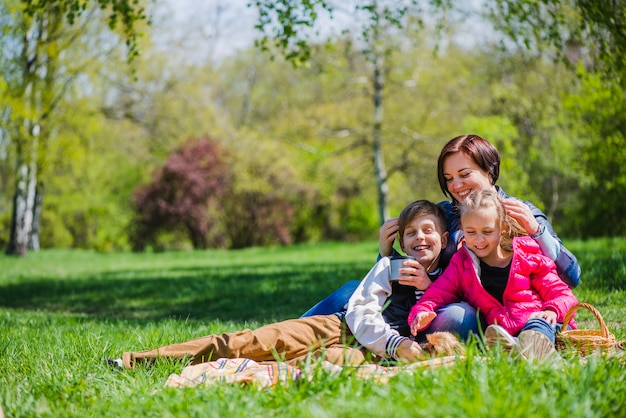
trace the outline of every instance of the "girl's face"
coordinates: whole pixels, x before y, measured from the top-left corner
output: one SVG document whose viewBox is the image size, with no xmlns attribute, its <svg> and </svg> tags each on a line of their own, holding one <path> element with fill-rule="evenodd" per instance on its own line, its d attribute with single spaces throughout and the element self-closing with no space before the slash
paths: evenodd
<svg viewBox="0 0 626 418">
<path fill-rule="evenodd" d="M 491 266 L 499 266 L 498 261 L 502 261 L 504 252 L 500 247 L 500 243 L 502 228 L 495 205 L 477 210 L 471 210 L 463 215 L 461 221 L 466 246 L 479 258 L 487 264 Z"/>
<path fill-rule="evenodd" d="M 429 272 L 434 271 L 438 266 L 438 262 L 442 249 L 446 246 L 448 233 L 441 231 L 438 218 L 434 215 L 429 214 L 418 216 L 407 225 L 404 231 L 402 239 L 400 243 L 401 249 L 408 255 L 415 257 L 424 268 Z"/>
<path fill-rule="evenodd" d="M 443 164 L 443 175 L 446 181 L 448 191 L 457 202 L 463 202 L 472 191 L 484 190 L 496 187 L 491 184 L 491 179 L 488 173 L 482 169 L 468 156 L 462 152 L 457 152 L 446 157 Z"/>
</svg>

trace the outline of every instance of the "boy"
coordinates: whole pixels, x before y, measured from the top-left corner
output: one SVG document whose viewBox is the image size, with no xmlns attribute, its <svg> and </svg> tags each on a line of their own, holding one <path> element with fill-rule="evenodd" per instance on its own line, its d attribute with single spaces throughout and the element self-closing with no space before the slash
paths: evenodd
<svg viewBox="0 0 626 418">
<path fill-rule="evenodd" d="M 419 297 L 430 284 L 431 280 L 440 274 L 438 266 L 440 254 L 447 241 L 445 217 L 439 206 L 425 200 L 419 200 L 408 205 L 402 212 L 399 219 L 402 251 L 416 259 L 405 261 L 405 268 L 399 269 L 402 275 L 397 283 L 390 283 L 389 258 L 382 258 L 368 273 L 349 302 L 346 310 L 329 315 L 321 315 L 288 320 L 263 326 L 255 330 L 246 330 L 218 335 L 211 335 L 142 352 L 125 352 L 122 359 L 110 360 L 111 364 L 131 368 L 138 362 L 151 361 L 160 357 L 173 358 L 191 357 L 191 365 L 220 358 L 246 358 L 258 361 L 286 360 L 292 364 L 304 359 L 309 354 L 317 355 L 323 354 L 328 361 L 338 364 L 358 365 L 366 359 L 366 351 L 349 346 L 355 339 L 363 347 L 379 357 L 407 361 L 423 360 L 425 356 L 420 344 L 411 340 L 407 322 L 408 313 Z"/>
</svg>

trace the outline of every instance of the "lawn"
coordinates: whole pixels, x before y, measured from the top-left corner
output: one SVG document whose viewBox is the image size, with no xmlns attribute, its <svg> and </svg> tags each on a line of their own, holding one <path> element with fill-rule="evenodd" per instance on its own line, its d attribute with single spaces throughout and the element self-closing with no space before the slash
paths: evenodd
<svg viewBox="0 0 626 418">
<path fill-rule="evenodd" d="M 468 347 L 468 359 L 455 365 L 413 374 L 401 374 L 384 383 L 359 378 L 349 370 L 337 376 L 316 371 L 312 379 L 268 389 L 228 384 L 183 389 L 163 388 L 168 375 L 182 371 L 181 362 L 160 362 L 153 366 L 122 372 L 110 369 L 105 362 L 106 357 L 118 357 L 123 351 L 140 350 L 213 333 L 231 331 L 297 316 L 346 280 L 362 278 L 376 259 L 377 242 L 353 244 L 337 243 L 275 248 L 258 248 L 235 251 L 208 251 L 131 254 L 100 254 L 95 252 L 47 250 L 20 259 L 0 256 L 0 403 L 7 417 L 152 417 L 273 417 L 390 417 L 394 416 L 551 417 L 593 417 L 626 416 L 626 362 L 618 358 L 582 360 L 565 354 L 563 364 L 533 364 L 510 360 L 497 351 L 485 356 L 475 344 Z M 569 248 L 578 256 L 583 272 L 582 284 L 574 291 L 579 300 L 596 306 L 617 338 L 626 340 L 626 239 L 567 242 Z M 598 328 L 595 317 L 582 309 L 576 317 L 581 328 Z"/>
</svg>

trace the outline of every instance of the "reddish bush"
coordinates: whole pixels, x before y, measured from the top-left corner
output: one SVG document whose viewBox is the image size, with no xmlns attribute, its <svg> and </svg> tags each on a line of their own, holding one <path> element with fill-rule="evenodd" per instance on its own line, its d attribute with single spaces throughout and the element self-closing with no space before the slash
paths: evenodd
<svg viewBox="0 0 626 418">
<path fill-rule="evenodd" d="M 168 231 L 185 230 L 194 248 L 223 247 L 226 243 L 225 237 L 218 232 L 221 227 L 220 215 L 223 210 L 222 202 L 225 195 L 231 191 L 233 178 L 225 153 L 216 142 L 208 138 L 203 138 L 181 147 L 171 154 L 164 165 L 155 175 L 152 183 L 135 191 L 134 196 L 134 205 L 138 216 L 133 241 L 134 250 L 140 250 L 153 243 L 159 232 Z"/>
</svg>

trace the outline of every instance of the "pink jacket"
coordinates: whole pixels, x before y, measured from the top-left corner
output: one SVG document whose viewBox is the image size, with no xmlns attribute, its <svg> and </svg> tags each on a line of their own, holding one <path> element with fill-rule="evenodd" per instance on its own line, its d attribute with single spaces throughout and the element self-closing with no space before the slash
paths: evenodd
<svg viewBox="0 0 626 418">
<path fill-rule="evenodd" d="M 578 301 L 569 288 L 558 276 L 554 262 L 542 254 L 538 245 L 531 237 L 515 237 L 513 241 L 513 255 L 509 277 L 503 296 L 503 305 L 487 292 L 481 284 L 478 258 L 465 247 L 456 252 L 443 274 L 431 284 L 419 301 L 412 308 L 408 318 L 409 325 L 419 312 L 433 312 L 442 307 L 454 302 L 465 301 L 480 311 L 488 325 L 497 323 L 513 335 L 517 335 L 529 319 L 530 314 L 534 312 L 549 309 L 557 312 L 557 322 L 562 323 L 566 312 Z M 573 318 L 569 324 L 574 330 L 576 326 Z"/>
</svg>

